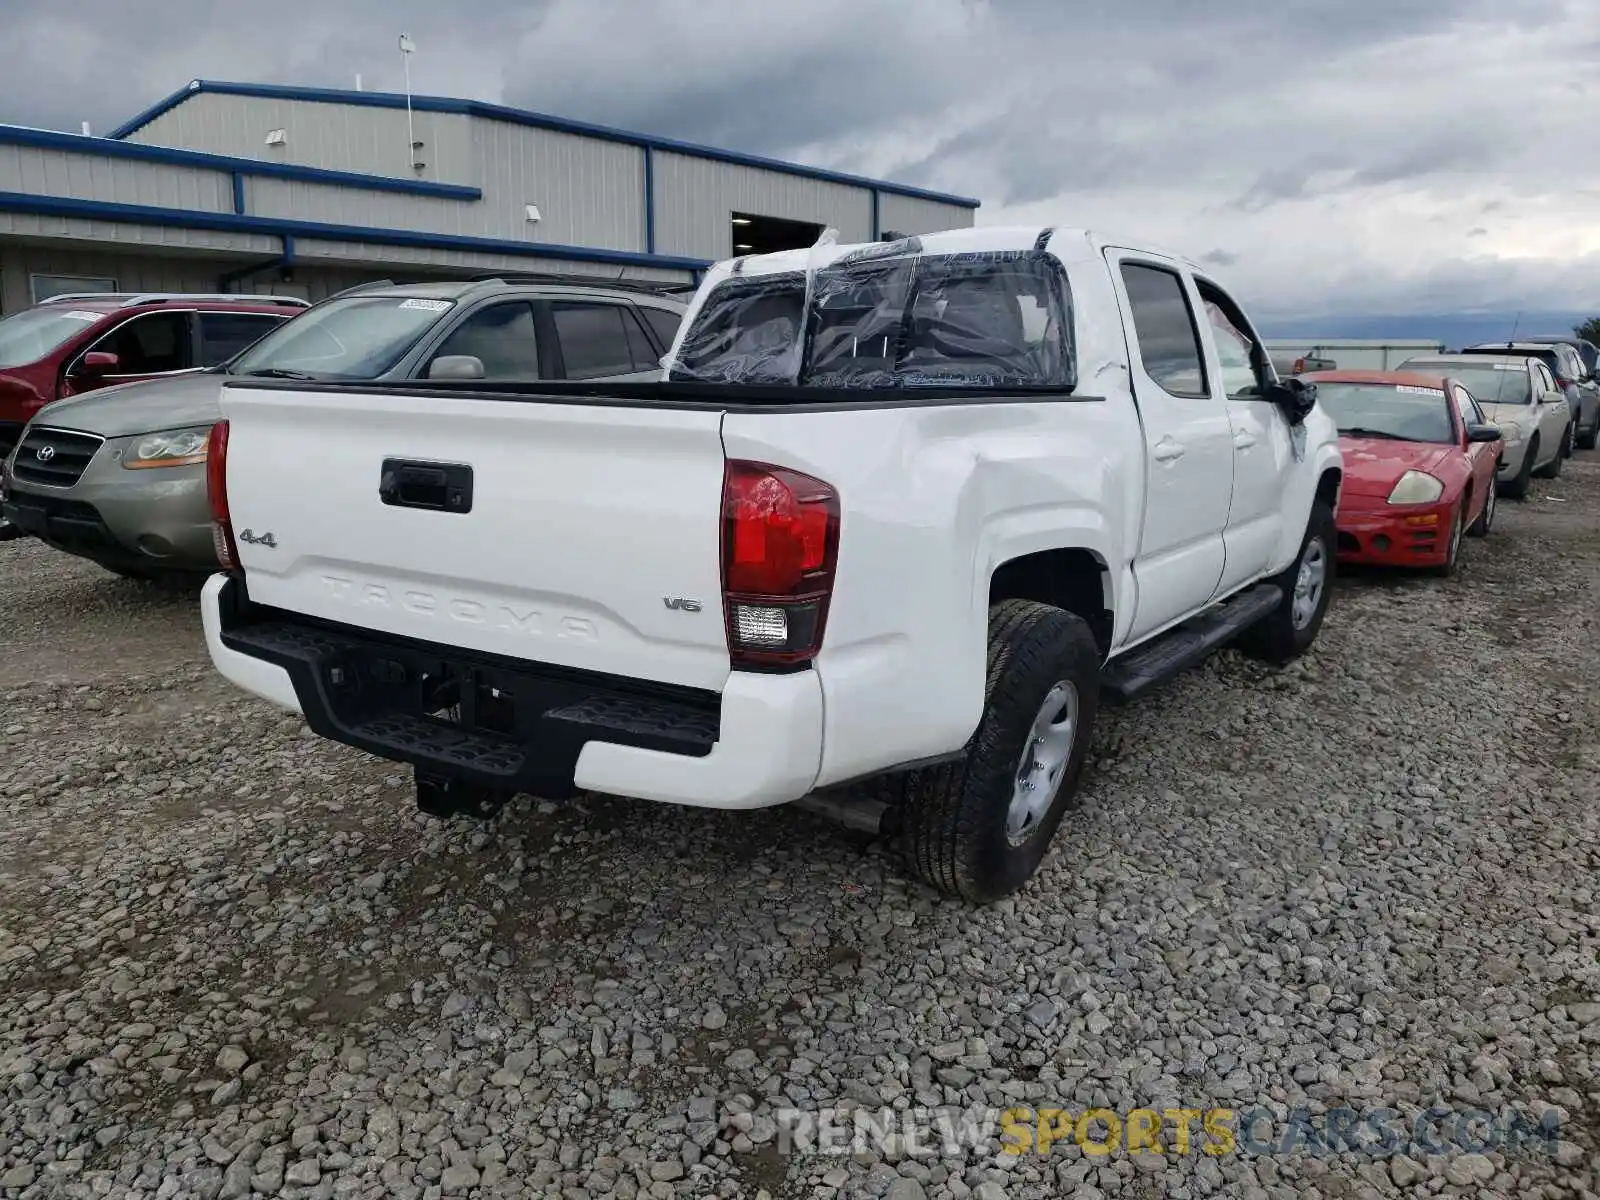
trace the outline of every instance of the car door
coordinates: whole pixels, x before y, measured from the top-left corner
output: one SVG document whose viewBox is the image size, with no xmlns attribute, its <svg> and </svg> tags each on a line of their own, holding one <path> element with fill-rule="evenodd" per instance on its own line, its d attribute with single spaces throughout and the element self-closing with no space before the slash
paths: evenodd
<svg viewBox="0 0 1600 1200">
<path fill-rule="evenodd" d="M 1224 536 L 1233 489 L 1235 451 L 1226 403 L 1213 393 L 1206 364 L 1208 359 L 1194 286 L 1179 264 L 1156 255 L 1108 247 L 1106 252 L 1123 320 L 1132 387 L 1143 427 L 1146 464 L 1145 508 L 1133 570 L 1136 597 L 1129 641 L 1142 639 L 1204 607 L 1215 593 L 1225 565 Z"/>
<path fill-rule="evenodd" d="M 1468 389 L 1456 382 L 1451 388 L 1451 395 L 1459 422 L 1458 437 L 1469 463 L 1473 499 L 1467 517 L 1469 523 L 1475 520 L 1481 512 L 1494 486 L 1501 453 L 1501 443 L 1473 442 L 1467 439 L 1471 428 L 1489 423 Z"/>
<path fill-rule="evenodd" d="M 1224 569 L 1216 591 L 1223 596 L 1264 575 L 1281 540 L 1284 521 L 1284 495 L 1294 456 L 1290 430 L 1281 410 L 1266 397 L 1271 378 L 1263 344 L 1238 305 L 1218 286 L 1197 274 L 1195 282 L 1211 334 L 1213 397 L 1219 395 L 1228 415 L 1234 459 L 1232 494 L 1224 536 Z"/>
<path fill-rule="evenodd" d="M 195 338 L 192 311 L 164 310 L 136 315 L 114 327 L 86 347 L 67 368 L 63 376 L 62 395 L 73 395 L 107 386 L 199 370 L 195 363 Z M 87 368 L 83 360 L 90 352 L 105 352 L 117 355 L 117 366 L 103 371 Z"/>
<path fill-rule="evenodd" d="M 1556 383 L 1553 375 L 1542 361 L 1532 360 L 1531 365 L 1534 375 L 1534 397 L 1536 422 L 1540 438 L 1539 454 L 1535 466 L 1542 465 L 1561 453 L 1562 441 L 1570 415 L 1569 405 L 1562 390 Z"/>
<path fill-rule="evenodd" d="M 207 368 L 218 366 L 233 358 L 287 319 L 289 314 L 281 315 L 235 311 L 211 311 L 197 313 L 199 346 L 196 365 Z"/>
</svg>

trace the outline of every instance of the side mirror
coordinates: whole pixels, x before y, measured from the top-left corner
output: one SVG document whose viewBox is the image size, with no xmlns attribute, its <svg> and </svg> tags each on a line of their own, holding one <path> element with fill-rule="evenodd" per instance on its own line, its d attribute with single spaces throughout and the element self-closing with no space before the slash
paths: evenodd
<svg viewBox="0 0 1600 1200">
<path fill-rule="evenodd" d="M 104 351 L 90 351 L 83 356 L 78 368 L 81 374 L 89 376 L 102 376 L 115 373 L 120 364 L 119 356 L 115 353 Z"/>
<path fill-rule="evenodd" d="M 485 366 L 478 357 L 469 355 L 444 355 L 432 360 L 426 376 L 431 379 L 464 380 L 476 380 L 485 378 Z"/>
<path fill-rule="evenodd" d="M 1491 424 L 1476 424 L 1467 427 L 1467 442 L 1472 443 L 1490 443 L 1502 441 L 1502 432 L 1498 426 Z"/>
<path fill-rule="evenodd" d="M 1315 406 L 1316 385 L 1296 377 L 1270 384 L 1265 397 L 1279 408 L 1292 426 L 1301 424 Z"/>
</svg>

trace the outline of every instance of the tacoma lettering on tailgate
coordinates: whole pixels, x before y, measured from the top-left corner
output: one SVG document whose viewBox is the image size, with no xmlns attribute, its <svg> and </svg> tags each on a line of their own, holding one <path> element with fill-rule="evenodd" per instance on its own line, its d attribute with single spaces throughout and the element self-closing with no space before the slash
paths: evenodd
<svg viewBox="0 0 1600 1200">
<path fill-rule="evenodd" d="M 573 616 L 559 616 L 552 618 L 537 608 L 524 608 L 501 603 L 492 604 L 470 599 L 440 595 L 414 588 L 394 588 L 389 585 L 323 575 L 322 580 L 332 598 L 342 604 L 365 608 L 398 609 L 414 615 L 511 630 L 535 637 L 555 636 L 561 638 L 596 640 L 598 628 L 591 619 Z"/>
</svg>

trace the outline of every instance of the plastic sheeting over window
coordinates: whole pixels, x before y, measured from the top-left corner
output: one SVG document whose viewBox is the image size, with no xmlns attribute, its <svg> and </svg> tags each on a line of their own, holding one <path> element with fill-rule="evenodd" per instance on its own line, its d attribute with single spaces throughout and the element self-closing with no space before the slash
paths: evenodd
<svg viewBox="0 0 1600 1200">
<path fill-rule="evenodd" d="M 1069 388 L 1075 383 L 1069 292 L 1057 260 L 1042 251 L 996 251 L 932 255 L 897 244 L 860 250 L 814 270 L 725 280 L 708 296 L 680 347 L 669 376 L 672 380 L 748 384 L 781 384 L 844 389 L 972 388 L 976 389 Z"/>
</svg>

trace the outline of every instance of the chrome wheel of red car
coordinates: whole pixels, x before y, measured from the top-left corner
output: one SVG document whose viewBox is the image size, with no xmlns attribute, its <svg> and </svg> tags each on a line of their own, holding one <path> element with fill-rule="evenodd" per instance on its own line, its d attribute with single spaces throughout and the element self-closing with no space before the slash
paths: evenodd
<svg viewBox="0 0 1600 1200">
<path fill-rule="evenodd" d="M 1466 506 L 1464 501 L 1453 519 L 1445 561 L 1438 567 L 1438 573 L 1446 576 L 1454 574 L 1458 565 L 1460 548 L 1466 524 Z"/>
<path fill-rule="evenodd" d="M 1478 517 L 1467 530 L 1468 536 L 1483 537 L 1489 533 L 1492 527 L 1496 511 L 1497 499 L 1497 488 L 1491 484 L 1487 490 L 1487 496 L 1483 507 Z"/>
</svg>

